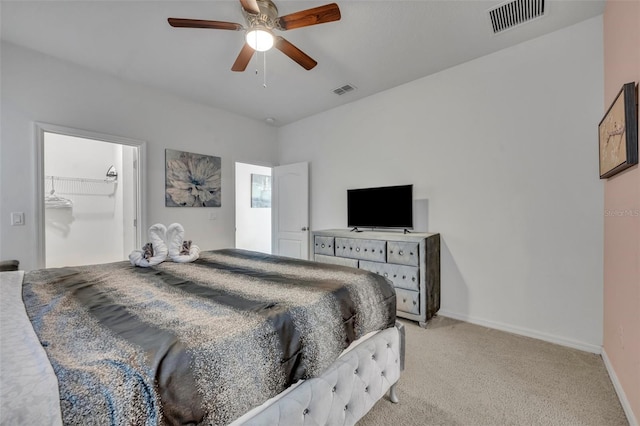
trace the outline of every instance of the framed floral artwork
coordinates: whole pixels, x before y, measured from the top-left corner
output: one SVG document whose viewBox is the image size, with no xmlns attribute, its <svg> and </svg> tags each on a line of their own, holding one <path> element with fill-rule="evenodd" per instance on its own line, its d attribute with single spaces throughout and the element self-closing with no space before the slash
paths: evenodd
<svg viewBox="0 0 640 426">
<path fill-rule="evenodd" d="M 221 158 L 219 157 L 166 149 L 165 154 L 165 206 L 170 207 L 221 207 Z"/>
<path fill-rule="evenodd" d="M 637 92 L 635 83 L 631 82 L 624 85 L 599 124 L 599 173 L 601 179 L 608 178 L 638 163 L 638 141 Z"/>
</svg>

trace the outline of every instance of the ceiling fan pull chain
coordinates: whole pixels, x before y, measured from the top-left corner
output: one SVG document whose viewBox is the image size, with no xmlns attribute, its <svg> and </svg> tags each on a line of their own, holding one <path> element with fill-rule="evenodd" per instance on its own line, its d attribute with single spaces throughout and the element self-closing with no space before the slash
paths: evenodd
<svg viewBox="0 0 640 426">
<path fill-rule="evenodd" d="M 266 75 L 266 52 L 263 52 L 263 88 L 267 88 Z"/>
</svg>

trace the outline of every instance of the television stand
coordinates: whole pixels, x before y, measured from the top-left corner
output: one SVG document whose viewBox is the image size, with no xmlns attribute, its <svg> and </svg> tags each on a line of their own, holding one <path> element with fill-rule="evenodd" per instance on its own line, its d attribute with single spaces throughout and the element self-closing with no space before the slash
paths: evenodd
<svg viewBox="0 0 640 426">
<path fill-rule="evenodd" d="M 362 232 L 364 231 L 360 230 L 356 227 L 354 227 L 354 228 L 349 231 L 352 232 Z"/>
<path fill-rule="evenodd" d="M 411 231 L 405 228 L 403 232 L 403 234 L 407 234 L 412 232 Z"/>
</svg>

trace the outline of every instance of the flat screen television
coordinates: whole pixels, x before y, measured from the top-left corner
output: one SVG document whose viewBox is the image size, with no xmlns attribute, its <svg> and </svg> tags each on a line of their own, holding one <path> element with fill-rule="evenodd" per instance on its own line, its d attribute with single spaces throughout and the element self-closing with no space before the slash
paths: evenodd
<svg viewBox="0 0 640 426">
<path fill-rule="evenodd" d="M 402 185 L 400 186 L 392 186 L 372 188 L 351 189 L 347 190 L 348 227 L 359 228 L 396 228 L 413 229 L 413 202 L 412 185 Z"/>
</svg>

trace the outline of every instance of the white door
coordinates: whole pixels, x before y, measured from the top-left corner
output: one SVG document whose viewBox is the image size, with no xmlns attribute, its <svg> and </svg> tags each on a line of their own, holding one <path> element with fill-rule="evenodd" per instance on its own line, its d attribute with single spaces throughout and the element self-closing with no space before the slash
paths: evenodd
<svg viewBox="0 0 640 426">
<path fill-rule="evenodd" d="M 273 254 L 302 259 L 308 259 L 309 253 L 309 229 L 308 194 L 309 190 L 308 183 L 308 162 L 273 167 L 272 205 L 273 233 Z"/>
</svg>

